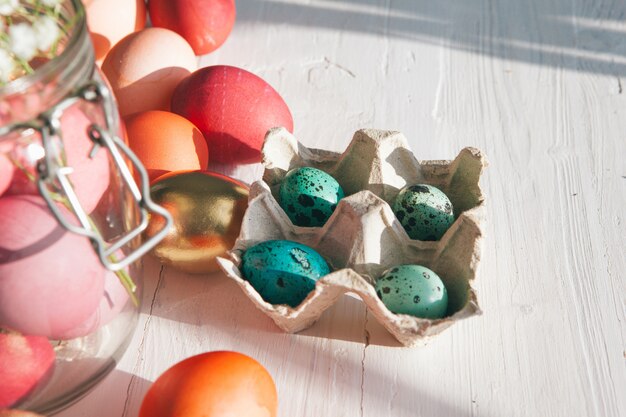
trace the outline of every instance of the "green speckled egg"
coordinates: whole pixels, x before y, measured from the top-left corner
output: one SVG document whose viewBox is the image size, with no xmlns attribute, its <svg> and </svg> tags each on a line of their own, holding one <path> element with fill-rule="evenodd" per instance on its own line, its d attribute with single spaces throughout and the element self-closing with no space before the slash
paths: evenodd
<svg viewBox="0 0 626 417">
<path fill-rule="evenodd" d="M 268 303 L 275 304 L 286 304 L 292 307 L 298 306 L 314 288 L 317 280 L 330 272 L 328 264 L 316 251 L 305 245 L 295 242 L 284 240 L 274 240 L 260 243 L 250 248 L 243 253 L 241 270 L 245 278 Z"/>
<path fill-rule="evenodd" d="M 377 281 L 375 287 L 378 296 L 390 311 L 397 314 L 408 314 L 416 317 L 434 319 L 441 318 L 446 315 L 448 303 L 448 296 L 446 288 L 438 275 L 428 268 L 417 265 L 399 265 L 385 272 Z"/>
<path fill-rule="evenodd" d="M 324 225 L 335 209 L 339 200 L 344 197 L 343 189 L 333 177 L 325 172 L 311 167 L 301 167 L 289 171 L 280 186 L 279 193 L 279 203 L 295 226 L 319 227 Z"/>
<path fill-rule="evenodd" d="M 393 203 L 392 208 L 396 216 L 400 221 L 410 238 L 425 241 L 435 241 L 440 239 L 454 222 L 454 217 L 452 204 L 446 195 L 440 190 L 434 186 L 423 184 L 405 186 L 399 193 Z"/>
</svg>

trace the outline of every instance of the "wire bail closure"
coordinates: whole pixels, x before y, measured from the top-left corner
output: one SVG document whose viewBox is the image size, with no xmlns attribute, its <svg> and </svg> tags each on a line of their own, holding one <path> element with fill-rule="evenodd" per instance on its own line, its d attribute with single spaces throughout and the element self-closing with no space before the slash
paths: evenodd
<svg viewBox="0 0 626 417">
<path fill-rule="evenodd" d="M 37 177 L 36 182 L 38 190 L 59 223 L 70 232 L 87 237 L 90 241 L 103 266 L 110 271 L 119 271 L 137 260 L 158 244 L 166 235 L 173 222 L 172 218 L 168 211 L 153 202 L 150 196 L 150 186 L 147 172 L 138 158 L 120 138 L 113 134 L 115 119 L 111 93 L 102 82 L 92 80 L 45 112 L 41 113 L 37 119 L 7 128 L 0 128 L 0 136 L 19 130 L 31 129 L 40 133 L 44 154 L 37 162 L 36 167 Z M 106 127 L 90 124 L 86 133 L 93 144 L 88 158 L 93 159 L 102 148 L 107 150 L 139 209 L 140 221 L 138 226 L 111 242 L 105 241 L 81 204 L 68 176 L 74 171 L 59 159 L 54 138 L 62 138 L 61 125 L 61 117 L 66 109 L 81 100 L 100 105 L 103 110 Z M 154 213 L 164 218 L 165 222 L 161 230 L 120 259 L 118 251 L 127 244 L 141 235 L 148 225 L 150 213 Z M 59 198 L 58 193 L 50 192 L 51 185 L 60 190 L 68 206 L 78 220 L 79 225 L 75 225 L 62 213 L 57 204 Z M 129 159 L 140 177 L 140 188 L 138 187 L 124 157 Z"/>
</svg>

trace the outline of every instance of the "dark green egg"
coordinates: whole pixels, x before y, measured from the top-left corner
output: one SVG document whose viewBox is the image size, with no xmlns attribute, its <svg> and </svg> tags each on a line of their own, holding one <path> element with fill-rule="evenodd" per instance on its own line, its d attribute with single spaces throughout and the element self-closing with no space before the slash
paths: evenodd
<svg viewBox="0 0 626 417">
<path fill-rule="evenodd" d="M 332 214 L 338 203 L 344 196 L 343 189 L 333 177 L 325 172 L 311 167 L 300 167 L 288 172 L 280 186 L 279 193 L 279 203 L 294 225 L 310 227 L 322 227 Z"/>
<path fill-rule="evenodd" d="M 416 265 L 399 265 L 387 271 L 376 281 L 375 288 L 378 296 L 390 311 L 397 314 L 406 314 L 422 318 L 437 319 L 446 316 L 448 304 L 448 296 L 446 288 L 438 275 L 427 267 Z"/>
<path fill-rule="evenodd" d="M 425 184 L 418 184 L 404 187 L 399 193 L 393 203 L 392 208 L 396 216 L 400 221 L 410 238 L 425 241 L 436 241 L 440 239 L 454 222 L 454 217 L 452 204 L 448 197 L 440 190 L 433 186 Z"/>
<path fill-rule="evenodd" d="M 274 240 L 260 243 L 246 250 L 242 257 L 242 264 L 241 269 L 245 279 L 251 284 L 264 300 L 272 304 L 284 304 L 294 307 L 299 305 L 315 287 L 317 280 L 330 272 L 329 266 L 321 255 L 308 246 L 295 242 L 284 240 Z"/>
</svg>

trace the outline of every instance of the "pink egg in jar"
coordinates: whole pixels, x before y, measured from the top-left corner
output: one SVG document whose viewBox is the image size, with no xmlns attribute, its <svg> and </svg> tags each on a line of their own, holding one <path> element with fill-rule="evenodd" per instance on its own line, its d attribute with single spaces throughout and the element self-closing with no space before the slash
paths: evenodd
<svg viewBox="0 0 626 417">
<path fill-rule="evenodd" d="M 90 243 L 85 237 L 68 232 L 57 222 L 42 197 L 29 195 L 9 196 L 5 195 L 0 200 L 0 294 L 0 327 L 12 329 L 21 333 L 59 339 L 67 332 L 82 324 L 94 314 L 102 299 L 106 272 Z M 67 219 L 74 219 L 69 211 L 59 204 L 58 208 Z"/>
<path fill-rule="evenodd" d="M 78 105 L 74 105 L 66 110 L 61 117 L 61 127 L 63 147 L 67 166 L 71 167 L 74 171 L 68 176 L 84 210 L 89 213 L 94 209 L 108 188 L 110 181 L 110 169 L 109 160 L 106 150 L 101 149 L 95 154 L 94 158 L 90 158 L 90 153 L 94 145 L 87 135 L 88 129 L 97 117 L 86 114 L 86 109 Z M 16 168 L 8 192 L 15 195 L 24 194 L 38 195 L 39 191 L 33 178 L 35 159 L 43 157 L 44 152 L 39 139 L 34 137 L 30 145 L 24 142 L 12 151 L 22 162 L 23 167 Z M 23 172 L 25 168 L 30 172 L 30 176 Z"/>
</svg>

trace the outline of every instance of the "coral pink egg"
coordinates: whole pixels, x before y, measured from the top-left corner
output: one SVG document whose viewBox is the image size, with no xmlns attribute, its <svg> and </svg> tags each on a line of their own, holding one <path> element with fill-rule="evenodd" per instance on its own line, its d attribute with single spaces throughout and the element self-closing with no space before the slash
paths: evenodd
<svg viewBox="0 0 626 417">
<path fill-rule="evenodd" d="M 211 154 L 211 161 L 223 163 L 248 163 L 261 161 L 260 151 L 266 133 L 270 128 L 282 126 L 293 132 L 293 120 L 287 105 L 278 93 L 261 78 L 245 70 L 230 66 L 212 66 L 200 69 L 183 80 L 176 89 L 172 98 L 172 111 L 185 117 L 198 127 L 207 140 Z"/>
<path fill-rule="evenodd" d="M 55 360 L 55 355 L 52 345 L 45 337 L 37 336 L 24 336 L 12 333 L 6 334 L 0 332 L 0 379 L 2 386 L 0 390 L 0 409 L 11 406 L 22 400 L 50 376 Z"/>
<path fill-rule="evenodd" d="M 60 339 L 71 339 L 84 336 L 93 332 L 112 321 L 115 317 L 124 307 L 129 299 L 129 295 L 127 291 L 121 283 L 117 275 L 113 272 L 107 271 L 104 284 L 104 293 L 101 298 L 98 308 L 89 318 L 78 326 L 65 332 L 59 336 Z"/>
<path fill-rule="evenodd" d="M 171 95 L 178 83 L 197 68 L 196 58 L 192 49 L 184 38 L 172 31 L 161 28 L 148 28 L 129 35 L 112 48 L 102 65 L 102 69 L 111 85 L 118 101 L 120 112 L 123 117 L 133 113 L 150 110 L 169 110 Z"/>
<path fill-rule="evenodd" d="M 123 38 L 129 34 L 144 28 L 146 21 L 146 9 L 144 0 L 84 0 L 86 10 L 87 22 L 92 40 L 94 45 L 96 61 L 101 64 L 109 50 Z"/>
<path fill-rule="evenodd" d="M 150 111 L 133 114 L 125 119 L 125 123 L 130 146 L 148 171 L 150 180 L 170 171 L 187 170 L 206 170 L 209 158 L 209 153 L 205 138 L 196 126 L 183 117 L 173 113 L 162 111 Z"/>
<path fill-rule="evenodd" d="M 148 5 L 152 24 L 157 27 L 163 27 L 175 31 L 185 38 L 192 47 L 196 55 L 202 55 L 212 52 L 223 44 L 232 30 L 235 20 L 236 12 L 234 0 L 150 0 Z"/>
<path fill-rule="evenodd" d="M 91 212 L 96 206 L 109 186 L 110 180 L 110 169 L 108 155 L 106 149 L 100 149 L 93 159 L 88 157 L 94 145 L 87 135 L 88 128 L 93 122 L 86 115 L 80 107 L 74 106 L 66 110 L 61 118 L 61 130 L 63 137 L 64 152 L 67 158 L 67 165 L 73 169 L 73 173 L 68 176 L 85 212 Z M 36 184 L 20 171 L 17 169 L 8 193 L 13 194 L 39 194 Z"/>
<path fill-rule="evenodd" d="M 8 189 L 11 184 L 13 178 L 14 172 L 14 167 L 8 158 L 2 154 L 0 154 L 0 197 Z"/>
<path fill-rule="evenodd" d="M 81 324 L 91 316 L 99 305 L 103 294 L 105 271 L 88 240 L 84 237 L 69 232 L 60 226 L 41 197 L 25 195 L 0 197 L 0 294 L 0 327 L 7 327 L 26 334 L 58 338 L 65 332 Z M 67 210 L 59 206 L 66 218 L 73 218 Z"/>
</svg>

